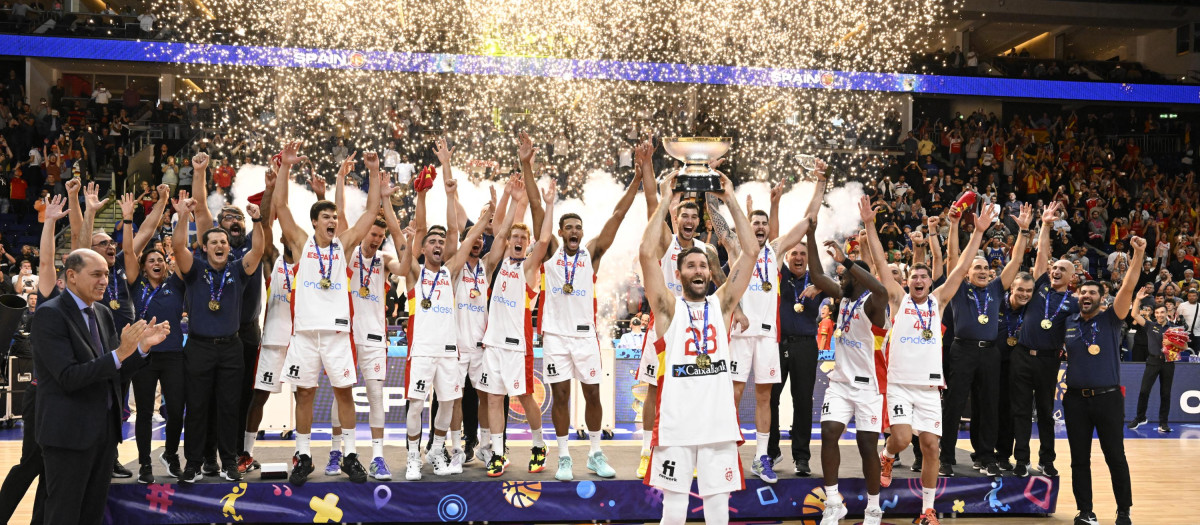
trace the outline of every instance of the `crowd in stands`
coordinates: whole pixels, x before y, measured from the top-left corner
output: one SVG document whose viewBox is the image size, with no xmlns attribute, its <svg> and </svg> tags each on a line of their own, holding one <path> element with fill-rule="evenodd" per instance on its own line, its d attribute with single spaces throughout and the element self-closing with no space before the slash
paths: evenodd
<svg viewBox="0 0 1200 525">
<path fill-rule="evenodd" d="M 955 46 L 949 53 L 943 48 L 931 53 L 914 54 L 912 58 L 912 69 L 939 74 L 962 76 L 996 76 L 1042 80 L 1062 80 L 1100 82 L 1163 83 L 1174 83 L 1161 74 L 1147 69 L 1138 62 L 1115 60 L 1080 60 L 1070 56 L 1063 59 L 1035 57 L 1025 48 L 1012 48 L 1006 53 L 996 56 L 981 56 L 974 50 L 963 52 L 960 46 Z"/>
</svg>

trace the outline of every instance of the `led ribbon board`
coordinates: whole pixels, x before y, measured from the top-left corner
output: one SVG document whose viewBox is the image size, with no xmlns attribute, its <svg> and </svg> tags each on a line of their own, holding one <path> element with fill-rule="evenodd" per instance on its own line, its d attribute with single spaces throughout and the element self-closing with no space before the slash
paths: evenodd
<svg viewBox="0 0 1200 525">
<path fill-rule="evenodd" d="M 1036 80 L 1004 78 L 942 76 L 911 74 L 827 71 L 644 62 L 515 57 L 225 45 L 209 45 L 147 41 L 70 38 L 0 34 L 0 55 L 66 59 L 304 68 L 348 69 L 416 73 L 449 73 L 467 75 L 496 75 L 646 82 L 780 87 L 790 88 L 850 90 L 1016 98 L 1031 98 L 1143 103 L 1200 104 L 1200 87 L 1194 86 Z"/>
</svg>

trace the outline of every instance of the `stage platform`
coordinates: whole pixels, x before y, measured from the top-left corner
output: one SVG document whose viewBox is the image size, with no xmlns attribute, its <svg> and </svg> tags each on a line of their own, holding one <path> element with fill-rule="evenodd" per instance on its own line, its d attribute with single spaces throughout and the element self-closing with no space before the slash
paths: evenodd
<svg viewBox="0 0 1200 525">
<path fill-rule="evenodd" d="M 557 463 L 553 441 L 545 472 L 528 474 L 529 443 L 510 441 L 510 468 L 501 478 L 488 478 L 479 459 L 466 464 L 461 475 L 435 476 L 427 464 L 421 482 L 404 481 L 404 451 L 399 447 L 386 447 L 385 455 L 397 481 L 351 484 L 344 475 L 324 476 L 328 448 L 314 447 L 317 470 L 303 487 L 293 487 L 285 481 L 262 480 L 256 471 L 236 485 L 213 477 L 191 486 L 176 485 L 157 461 L 162 449 L 153 452 L 155 472 L 162 484 L 141 485 L 132 480 L 115 480 L 110 491 L 107 522 L 121 524 L 166 523 L 482 522 L 656 522 L 661 516 L 661 493 L 634 478 L 640 443 L 605 444 L 605 452 L 619 476 L 606 481 L 586 469 L 586 442 L 573 444 L 575 481 L 561 482 L 553 478 Z M 938 479 L 937 510 L 947 515 L 1007 516 L 1052 514 L 1055 510 L 1059 486 L 1058 479 L 1038 476 L 989 478 L 973 472 L 967 451 L 958 450 L 956 477 Z M 820 446 L 813 443 L 813 477 L 796 477 L 789 457 L 776 467 L 781 479 L 774 485 L 764 483 L 751 473 L 752 443 L 741 448 L 747 488 L 732 495 L 730 502 L 731 521 L 782 520 L 818 523 L 825 496 L 820 474 Z M 921 510 L 919 473 L 911 472 L 912 452 L 905 451 L 891 487 L 882 489 L 881 499 L 887 522 L 906 523 Z M 851 440 L 842 449 L 840 490 L 847 500 L 851 516 L 861 516 L 865 506 L 865 485 Z M 255 448 L 259 462 L 289 462 L 293 449 L 288 441 Z M 689 518 L 701 519 L 701 499 L 693 497 Z M 126 465 L 136 473 L 136 463 Z"/>
</svg>

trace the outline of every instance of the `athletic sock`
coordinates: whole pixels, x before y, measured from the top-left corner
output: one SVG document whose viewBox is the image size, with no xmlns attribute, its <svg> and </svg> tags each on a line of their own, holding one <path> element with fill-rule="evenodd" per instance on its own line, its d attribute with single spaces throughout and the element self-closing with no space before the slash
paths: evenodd
<svg viewBox="0 0 1200 525">
<path fill-rule="evenodd" d="M 769 434 L 761 433 L 756 432 L 755 459 L 757 459 L 767 454 L 767 450 L 769 441 Z"/>
<path fill-rule="evenodd" d="M 829 486 L 825 486 L 826 498 L 827 501 L 834 499 L 835 497 L 840 498 L 838 484 L 836 484 Z"/>
<path fill-rule="evenodd" d="M 532 446 L 537 447 L 546 447 L 542 434 L 542 430 L 540 429 L 531 429 L 532 437 Z"/>
<path fill-rule="evenodd" d="M 569 436 L 556 436 L 557 443 L 558 457 L 570 457 L 569 448 Z"/>
<path fill-rule="evenodd" d="M 895 459 L 897 457 L 896 454 L 893 454 L 885 449 L 884 454 L 887 458 L 891 459 Z"/>
<path fill-rule="evenodd" d="M 643 431 L 642 444 L 642 455 L 649 455 L 651 448 L 652 433 L 649 431 Z"/>
<path fill-rule="evenodd" d="M 311 451 L 310 447 L 311 441 L 311 434 L 299 433 L 295 433 L 297 452 L 302 455 L 309 455 L 311 458 Z"/>
<path fill-rule="evenodd" d="M 407 451 L 420 451 L 420 435 L 416 435 L 415 439 L 411 436 L 407 436 Z"/>
<path fill-rule="evenodd" d="M 451 448 L 456 450 L 461 449 L 462 431 L 460 430 L 455 431 L 453 429 L 450 433 Z"/>
<path fill-rule="evenodd" d="M 432 441 L 432 451 L 444 451 L 445 447 L 446 435 L 437 435 L 435 434 Z"/>
<path fill-rule="evenodd" d="M 922 488 L 922 513 L 926 509 L 930 509 L 934 508 L 934 504 L 936 489 L 934 488 Z"/>
<path fill-rule="evenodd" d="M 254 447 L 257 436 L 257 432 L 245 432 L 244 439 L 245 446 L 244 450 L 247 454 L 252 456 L 253 454 Z"/>
<path fill-rule="evenodd" d="M 478 443 L 485 445 L 490 446 L 491 440 L 491 436 L 490 429 L 484 428 L 480 428 L 478 435 Z"/>
<path fill-rule="evenodd" d="M 868 500 L 867 509 L 880 508 L 880 495 L 878 494 L 872 495 L 868 494 L 867 499 Z"/>
<path fill-rule="evenodd" d="M 496 434 L 491 436 L 492 452 L 495 455 L 500 456 L 504 456 L 505 452 L 504 447 L 504 438 L 503 434 Z"/>
<path fill-rule="evenodd" d="M 343 434 L 344 450 L 347 456 L 348 454 L 356 454 L 355 428 L 350 428 L 346 429 L 343 429 Z"/>
<path fill-rule="evenodd" d="M 340 452 L 343 450 L 344 434 L 333 434 L 331 440 L 331 451 L 336 451 Z"/>
<path fill-rule="evenodd" d="M 382 437 L 377 439 L 372 439 L 372 450 L 373 458 L 381 458 L 383 455 L 383 441 Z"/>
<path fill-rule="evenodd" d="M 593 455 L 596 453 L 601 451 L 600 447 L 601 433 L 600 431 L 590 431 L 589 434 L 589 442 L 590 446 L 589 451 L 589 455 Z"/>
</svg>

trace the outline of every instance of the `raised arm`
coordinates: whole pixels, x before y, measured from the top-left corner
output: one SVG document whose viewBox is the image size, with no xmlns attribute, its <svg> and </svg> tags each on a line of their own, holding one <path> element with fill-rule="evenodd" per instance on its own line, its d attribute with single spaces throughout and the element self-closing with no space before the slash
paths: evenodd
<svg viewBox="0 0 1200 525">
<path fill-rule="evenodd" d="M 1042 222 L 1038 240 L 1032 274 L 1035 281 L 1046 273 L 1048 265 L 1048 259 L 1051 254 L 1050 234 L 1059 209 L 1062 204 L 1058 201 L 1052 201 L 1047 205 L 1042 214 L 1041 219 Z M 1137 265 L 1131 263 L 1130 267 L 1136 267 Z"/>
<path fill-rule="evenodd" d="M 99 209 L 105 206 L 109 199 L 99 199 L 98 193 L 99 189 L 98 185 L 94 182 L 90 182 L 84 189 L 85 199 L 85 205 L 84 216 L 79 234 L 82 238 L 81 242 L 85 242 L 87 247 L 91 245 L 91 239 L 94 229 L 94 222 L 95 216 Z"/>
<path fill-rule="evenodd" d="M 397 253 L 397 258 L 393 259 L 393 265 L 389 265 L 388 271 L 394 274 L 403 276 L 410 280 L 414 266 L 411 252 L 408 247 L 407 240 L 404 234 L 394 209 L 391 205 L 384 205 L 383 210 L 383 215 Z M 397 190 L 389 177 L 384 179 L 376 190 L 381 192 L 381 202 L 389 202 L 391 196 Z"/>
<path fill-rule="evenodd" d="M 879 281 L 886 288 L 892 312 L 896 310 L 906 292 L 900 284 L 892 277 L 891 272 L 887 270 L 886 262 L 883 258 L 883 250 L 879 239 L 875 221 L 875 212 L 868 197 L 862 196 L 859 202 L 860 217 L 863 221 L 869 246 L 867 251 L 873 259 L 875 265 L 879 270 Z"/>
<path fill-rule="evenodd" d="M 470 254 L 470 248 L 482 235 L 487 223 L 492 220 L 493 211 L 495 207 L 495 201 L 488 201 L 484 206 L 476 223 L 468 230 L 461 245 L 467 249 L 460 249 L 450 260 L 449 264 L 456 274 L 461 270 Z"/>
<path fill-rule="evenodd" d="M 844 266 L 848 274 L 852 276 L 856 283 L 862 283 L 869 291 L 870 295 L 864 305 L 865 310 L 874 325 L 882 327 L 885 322 L 885 312 L 890 300 L 890 295 L 887 287 L 867 270 L 849 260 L 837 241 L 827 240 L 824 244 L 827 252 L 831 255 L 835 262 Z M 880 274 L 891 274 L 885 269 L 881 269 Z"/>
<path fill-rule="evenodd" d="M 807 258 L 807 267 L 809 279 L 812 285 L 836 301 L 841 299 L 841 289 L 837 282 L 824 273 L 824 269 L 820 259 L 820 250 L 818 246 L 815 234 L 816 227 L 812 227 L 806 237 L 808 257 Z"/>
<path fill-rule="evenodd" d="M 553 237 L 553 220 L 552 213 L 557 192 L 557 184 L 552 181 L 549 187 L 541 193 L 545 208 L 537 240 L 527 258 L 531 261 L 539 261 L 539 264 L 525 265 L 526 279 L 532 281 L 531 272 L 532 276 L 536 276 L 541 267 L 540 261 L 544 261 L 548 257 Z"/>
<path fill-rule="evenodd" d="M 1127 316 L 1130 306 L 1130 302 L 1132 297 L 1140 275 L 1137 265 L 1133 264 L 1129 264 L 1121 285 L 1114 299 L 1112 310 L 1118 319 L 1123 319 Z M 1146 239 L 1134 236 L 1130 240 L 1130 245 L 1134 247 L 1133 261 L 1139 261 L 1143 259 L 1146 247 Z"/>
<path fill-rule="evenodd" d="M 747 234 L 751 231 L 748 217 L 738 204 L 733 189 L 733 184 L 726 175 L 722 174 L 721 179 L 723 193 L 721 197 L 729 208 L 737 230 L 746 234 L 739 236 L 742 252 L 736 260 L 730 264 L 730 271 L 728 277 L 716 292 L 722 308 L 722 312 L 726 312 L 727 317 L 731 316 L 741 297 L 744 293 L 750 281 L 753 267 L 757 258 L 757 239 L 752 235 Z M 727 327 L 730 320 L 726 319 Z"/>
<path fill-rule="evenodd" d="M 349 228 L 348 220 L 345 211 L 345 181 L 346 177 L 353 168 L 356 162 L 357 151 L 353 152 L 343 160 L 335 177 L 335 205 L 339 211 L 337 225 L 335 232 L 338 236 Z"/>
<path fill-rule="evenodd" d="M 197 226 L 197 231 L 201 233 L 211 227 L 214 223 L 211 213 L 207 206 L 207 170 L 211 160 L 208 154 L 201 152 L 192 157 L 193 177 L 191 192 L 192 197 L 200 204 L 194 211 L 195 219 Z M 176 221 L 185 225 L 188 223 Z"/>
<path fill-rule="evenodd" d="M 642 272 L 645 295 L 654 316 L 659 319 L 669 319 L 673 316 L 675 307 L 674 296 L 667 287 L 663 273 L 659 266 L 661 257 L 660 238 L 665 227 L 669 198 L 665 198 L 671 194 L 675 177 L 669 174 L 658 189 L 662 191 L 664 198 L 657 200 L 657 206 L 648 221 L 639 249 L 639 261 Z M 654 328 L 660 337 L 665 334 L 668 322 L 655 323 Z M 649 188 L 646 193 L 654 192 L 655 188 Z"/>
<path fill-rule="evenodd" d="M 137 204 L 132 193 L 126 193 L 121 196 L 119 203 L 122 214 L 122 249 L 127 283 L 132 284 L 137 281 L 140 270 L 138 251 L 134 247 L 132 222 L 135 208 Z M 147 225 L 143 223 L 143 230 Z"/>
<path fill-rule="evenodd" d="M 243 270 L 246 275 L 251 275 L 257 270 L 264 254 L 267 241 L 262 217 L 260 207 L 251 203 L 246 206 L 247 213 L 253 223 L 252 244 L 251 249 L 242 259 L 242 263 Z"/>
<path fill-rule="evenodd" d="M 523 178 L 519 177 L 513 177 L 505 191 L 511 198 L 511 208 L 505 216 L 499 229 L 496 233 L 490 250 L 484 258 L 485 270 L 489 275 L 504 257 L 511 228 L 515 221 L 517 216 L 524 216 L 524 201 L 526 197 Z"/>
<path fill-rule="evenodd" d="M 1019 231 L 1011 253 L 1010 260 L 1003 269 L 1000 275 L 1001 282 L 1005 290 L 1008 289 L 1020 269 L 1021 263 L 1024 258 L 1024 253 L 1027 246 L 1029 234 L 1029 227 L 1033 217 L 1032 210 L 1032 205 L 1023 203 L 1019 216 L 1012 217 L 1019 227 Z"/>
<path fill-rule="evenodd" d="M 295 257 L 299 257 L 307 240 L 307 234 L 296 222 L 288 204 L 288 198 L 291 167 L 307 158 L 298 154 L 300 143 L 292 142 L 285 145 L 281 154 L 282 161 L 277 178 L 277 184 L 272 200 L 272 207 L 279 222 L 284 241 Z"/>
<path fill-rule="evenodd" d="M 961 254 L 959 243 L 961 214 L 957 216 L 952 213 L 948 213 L 947 218 L 950 224 L 950 228 L 947 240 L 947 246 L 946 261 L 947 267 L 951 268 L 955 267 Z"/>
<path fill-rule="evenodd" d="M 1141 314 L 1141 306 L 1142 302 L 1147 295 L 1145 288 L 1143 287 L 1138 290 L 1134 299 L 1131 310 L 1132 317 L 1134 324 L 1141 326 L 1145 325 L 1147 320 Z"/>
<path fill-rule="evenodd" d="M 648 139 L 636 148 L 635 153 L 637 157 L 642 159 L 640 162 L 640 171 L 634 175 L 641 180 L 643 193 L 647 206 L 647 217 L 652 217 L 660 199 L 659 190 L 653 164 L 653 154 L 655 149 L 653 145 L 653 137 L 646 138 Z"/>
<path fill-rule="evenodd" d="M 352 250 L 366 234 L 373 223 L 380 208 L 380 197 L 379 192 L 369 190 L 366 208 L 352 228 L 338 236 L 343 245 L 344 250 Z M 366 152 L 363 158 L 371 177 L 371 188 L 379 185 L 382 179 L 379 168 L 379 160 L 377 152 Z M 339 210 L 340 216 L 345 210 Z"/>
<path fill-rule="evenodd" d="M 532 226 L 540 229 L 546 212 L 536 183 L 536 178 L 533 172 L 532 163 L 537 151 L 533 146 L 531 139 L 526 133 L 522 132 L 518 140 L 518 154 L 526 196 L 532 218 Z M 552 236 L 546 242 L 546 248 L 542 256 L 532 258 L 533 261 L 543 262 L 557 250 L 558 240 Z M 539 235 L 538 244 L 542 241 Z M 557 184 L 552 180 L 550 184 Z"/>
<path fill-rule="evenodd" d="M 932 291 L 938 301 L 940 308 L 944 309 L 961 284 L 972 261 L 973 257 L 960 257 L 957 263 L 951 271 L 942 285 Z M 993 206 L 985 206 L 975 218 L 975 229 L 966 248 L 966 253 L 974 253 L 979 249 L 984 233 L 990 225 L 995 215 Z"/>
<path fill-rule="evenodd" d="M 261 200 L 261 215 L 263 222 L 264 251 L 262 256 L 263 260 L 273 263 L 277 258 L 279 254 L 273 240 L 273 222 L 275 221 L 274 208 L 272 200 L 275 186 L 277 179 L 277 169 L 272 162 L 268 167 L 264 174 L 264 189 Z"/>
<path fill-rule="evenodd" d="M 939 236 L 936 229 L 941 220 L 937 217 L 930 217 L 928 221 L 930 232 L 928 236 L 928 240 L 930 256 L 931 278 L 935 281 L 944 275 L 945 270 Z"/>
<path fill-rule="evenodd" d="M 71 247 L 72 251 L 77 249 L 90 247 L 90 235 L 85 238 L 83 234 L 84 220 L 79 197 L 79 193 L 81 186 L 80 178 L 73 178 L 65 183 L 65 187 L 67 192 L 69 223 L 71 230 Z"/>
<path fill-rule="evenodd" d="M 446 234 L 445 245 L 443 251 L 443 260 L 448 261 L 452 260 L 459 250 L 460 245 L 458 239 L 460 230 L 458 226 L 458 215 L 459 203 L 457 193 L 457 181 L 451 178 L 444 178 L 444 185 L 446 192 L 447 199 L 446 212 Z M 456 274 L 459 267 L 460 269 L 462 264 L 451 266 L 452 274 Z"/>
<path fill-rule="evenodd" d="M 60 195 L 56 195 L 48 200 L 44 212 L 45 219 L 42 230 L 39 246 L 40 257 L 38 271 L 40 277 L 38 283 L 38 292 L 44 297 L 49 296 L 56 285 L 56 269 L 54 263 L 56 259 L 55 230 L 57 221 L 68 214 L 63 208 L 67 201 Z"/>
<path fill-rule="evenodd" d="M 133 238 L 132 249 L 135 255 L 139 255 L 151 241 L 158 229 L 167 205 L 170 201 L 170 187 L 165 184 L 160 184 L 156 189 L 158 196 L 158 200 L 155 204 L 150 214 L 145 217 L 137 233 Z"/>
<path fill-rule="evenodd" d="M 190 272 L 194 261 L 192 253 L 187 244 L 187 234 L 177 234 L 172 236 L 173 251 L 175 256 L 176 267 L 182 275 Z M 180 190 L 178 198 L 173 202 L 178 218 L 177 224 L 186 229 L 186 225 L 190 222 L 193 210 L 197 207 L 195 199 L 189 198 L 189 193 L 185 190 Z"/>
<path fill-rule="evenodd" d="M 770 189 L 770 206 L 768 220 L 768 239 L 774 239 L 778 238 L 780 229 L 779 216 L 779 206 L 781 197 L 783 193 L 783 181 L 781 180 Z"/>
<path fill-rule="evenodd" d="M 615 206 L 612 214 L 605 223 L 599 235 L 588 242 L 588 250 L 591 255 L 593 267 L 598 267 L 601 259 L 605 253 L 611 246 L 623 220 L 636 196 L 640 182 L 635 176 L 627 186 L 626 190 Z"/>
<path fill-rule="evenodd" d="M 741 252 L 740 246 L 737 241 L 737 237 L 729 226 L 723 215 L 719 213 L 717 199 L 705 199 L 705 207 L 711 224 L 710 239 L 714 234 L 717 239 L 726 250 L 730 259 L 736 258 Z"/>
</svg>

